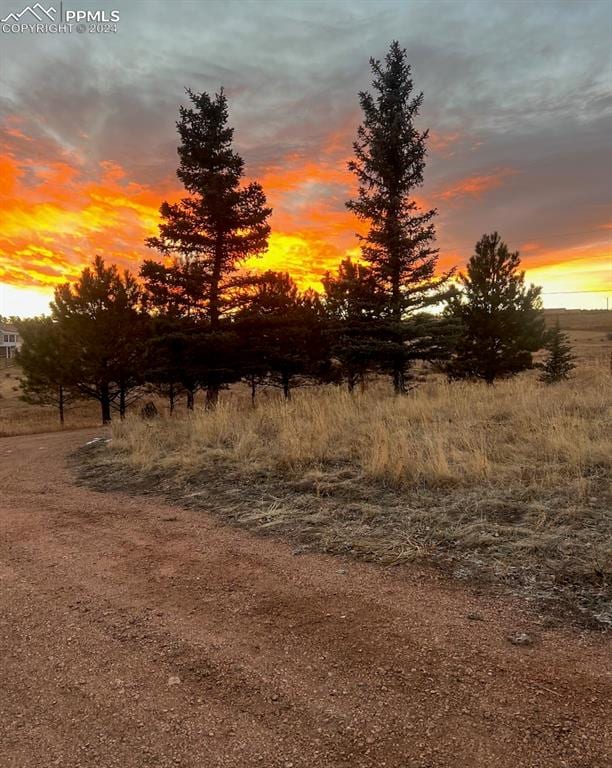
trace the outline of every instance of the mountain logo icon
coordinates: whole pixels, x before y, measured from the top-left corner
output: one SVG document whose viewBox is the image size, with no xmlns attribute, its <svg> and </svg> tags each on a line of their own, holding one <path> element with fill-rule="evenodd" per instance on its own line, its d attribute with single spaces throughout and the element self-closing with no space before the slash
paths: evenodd
<svg viewBox="0 0 612 768">
<path fill-rule="evenodd" d="M 6 17 L 1 20 L 1 24 L 11 21 L 19 22 L 24 15 L 29 14 L 33 15 L 39 22 L 48 21 L 46 20 L 54 21 L 55 19 L 56 9 L 50 6 L 47 10 L 41 4 L 37 2 L 34 6 L 27 6 L 19 13 L 15 12 L 9 13 Z"/>
</svg>

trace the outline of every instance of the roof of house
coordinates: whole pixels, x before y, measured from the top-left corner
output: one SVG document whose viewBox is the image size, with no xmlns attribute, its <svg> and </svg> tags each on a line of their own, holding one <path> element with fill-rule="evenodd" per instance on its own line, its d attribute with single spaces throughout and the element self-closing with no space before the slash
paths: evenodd
<svg viewBox="0 0 612 768">
<path fill-rule="evenodd" d="M 18 331 L 17 327 L 11 324 L 0 324 L 0 332 L 9 333 L 18 333 Z"/>
</svg>

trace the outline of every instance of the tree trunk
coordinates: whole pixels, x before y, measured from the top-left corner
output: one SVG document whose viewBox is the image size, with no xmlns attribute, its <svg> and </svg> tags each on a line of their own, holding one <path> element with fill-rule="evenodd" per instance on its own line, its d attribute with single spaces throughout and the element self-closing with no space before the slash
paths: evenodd
<svg viewBox="0 0 612 768">
<path fill-rule="evenodd" d="M 58 402 L 59 418 L 61 427 L 63 428 L 65 419 L 64 414 L 64 388 L 60 383 L 58 390 Z"/>
<path fill-rule="evenodd" d="M 392 292 L 391 303 L 392 318 L 395 325 L 394 334 L 397 333 L 396 341 L 402 345 L 402 337 L 400 328 L 402 320 L 401 274 L 400 267 L 400 261 L 397 251 L 397 247 L 392 247 L 390 255 Z M 405 389 L 404 361 L 402 355 L 394 355 L 393 364 L 393 384 L 395 394 L 405 394 Z M 391 218 L 394 224 L 397 224 L 397 212 L 395 208 L 391 212 Z"/>
<path fill-rule="evenodd" d="M 219 285 L 221 280 L 223 247 L 222 236 L 218 235 L 215 247 L 215 254 L 210 286 L 209 313 L 211 330 L 214 331 L 219 327 L 221 313 L 220 304 L 220 292 Z M 214 382 L 209 384 L 207 388 L 205 407 L 210 410 L 215 407 L 218 401 L 219 390 L 220 388 L 218 383 Z"/>
<path fill-rule="evenodd" d="M 194 409 L 194 393 L 193 389 L 187 389 L 187 409 L 193 411 Z"/>
<path fill-rule="evenodd" d="M 252 376 L 251 379 L 250 383 L 251 389 L 251 399 L 252 407 L 255 407 L 256 391 L 256 380 L 255 376 Z"/>
<path fill-rule="evenodd" d="M 219 394 L 219 384 L 213 383 L 207 386 L 206 394 L 205 407 L 208 410 L 214 409 L 217 405 Z"/>
<path fill-rule="evenodd" d="M 398 357 L 394 361 L 393 378 L 394 390 L 395 394 L 406 394 L 404 363 Z"/>
<path fill-rule="evenodd" d="M 291 399 L 290 378 L 289 374 L 285 373 L 282 373 L 282 385 L 284 397 L 287 401 Z"/>
<path fill-rule="evenodd" d="M 126 390 L 125 385 L 121 382 L 120 388 L 119 411 L 121 420 L 124 420 L 126 412 Z"/>
<path fill-rule="evenodd" d="M 174 386 L 172 382 L 169 386 L 168 396 L 169 402 L 169 406 L 170 414 L 172 415 L 174 411 L 175 403 L 175 395 Z"/>
<path fill-rule="evenodd" d="M 100 397 L 102 424 L 105 425 L 111 423 L 111 406 L 109 389 L 108 384 L 102 384 L 100 391 Z"/>
<path fill-rule="evenodd" d="M 354 391 L 356 382 L 356 378 L 355 374 L 351 371 L 350 370 L 347 374 L 347 382 L 348 392 L 352 394 Z"/>
</svg>

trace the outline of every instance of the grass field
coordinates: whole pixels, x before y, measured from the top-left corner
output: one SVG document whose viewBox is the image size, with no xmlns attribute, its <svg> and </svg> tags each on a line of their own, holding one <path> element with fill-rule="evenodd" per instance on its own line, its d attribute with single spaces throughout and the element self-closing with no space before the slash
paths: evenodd
<svg viewBox="0 0 612 768">
<path fill-rule="evenodd" d="M 612 357 L 612 311 L 600 310 L 577 310 L 549 309 L 544 312 L 547 325 L 551 328 L 558 322 L 561 329 L 566 331 L 579 362 L 599 362 L 610 365 Z"/>
<path fill-rule="evenodd" d="M 552 327 L 558 320 L 561 328 L 568 331 L 579 363 L 596 363 L 603 366 L 610 365 L 612 353 L 612 312 L 601 310 L 553 310 L 545 310 L 546 323 Z M 20 398 L 19 379 L 22 373 L 14 363 L 9 366 L 0 363 L 0 436 L 55 431 L 61 429 L 56 410 L 49 406 L 35 406 L 24 403 Z M 99 421 L 99 408 L 96 402 L 86 401 L 76 403 L 66 410 L 65 429 L 72 429 L 97 425 Z M 156 404 L 162 412 L 165 408 L 165 403 L 156 399 Z M 541 359 L 542 354 L 538 354 L 535 359 Z M 138 402 L 133 409 L 138 410 Z"/>
<path fill-rule="evenodd" d="M 114 426 L 112 443 L 97 453 L 88 473 L 93 481 L 112 488 L 124 486 L 155 493 L 161 491 L 184 504 L 200 506 L 251 528 L 288 533 L 303 546 L 351 554 L 391 564 L 422 557 L 440 564 L 460 577 L 489 579 L 604 623 L 612 623 L 610 584 L 612 577 L 612 499 L 610 495 L 610 375 L 606 365 L 582 365 L 573 381 L 547 388 L 531 373 L 493 386 L 432 379 L 404 398 L 392 397 L 386 382 L 373 383 L 365 393 L 352 396 L 338 388 L 298 391 L 289 403 L 270 395 L 253 410 L 245 393 L 226 392 L 215 412 L 197 412 L 190 418 L 161 418 L 149 423 L 133 417 Z"/>
<path fill-rule="evenodd" d="M 49 406 L 32 405 L 24 402 L 21 398 L 21 389 L 19 381 L 21 376 L 21 370 L 14 363 L 8 366 L 3 363 L 0 367 L 0 437 L 4 436 L 61 430 L 57 410 Z M 74 429 L 82 427 L 93 426 L 99 423 L 99 409 L 96 403 L 89 401 L 81 401 L 67 408 L 65 416 L 65 429 Z"/>
</svg>

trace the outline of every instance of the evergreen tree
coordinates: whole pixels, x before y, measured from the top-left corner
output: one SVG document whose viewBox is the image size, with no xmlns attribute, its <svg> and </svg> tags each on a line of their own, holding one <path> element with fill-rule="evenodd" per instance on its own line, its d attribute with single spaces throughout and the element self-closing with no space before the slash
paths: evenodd
<svg viewBox="0 0 612 768">
<path fill-rule="evenodd" d="M 371 270 L 365 265 L 353 261 L 348 257 L 339 264 L 336 274 L 327 271 L 323 279 L 325 312 L 328 316 L 335 319 L 350 322 L 368 321 L 380 317 L 383 297 L 378 295 L 378 284 Z"/>
<path fill-rule="evenodd" d="M 353 391 L 357 382 L 363 381 L 367 370 L 371 367 L 380 350 L 378 339 L 378 325 L 376 321 L 381 315 L 384 299 L 379 293 L 377 283 L 370 269 L 347 258 L 340 263 L 336 275 L 328 271 L 322 280 L 324 291 L 323 299 L 327 322 L 327 329 L 331 342 L 331 354 L 334 359 L 339 361 L 345 376 L 349 391 Z"/>
<path fill-rule="evenodd" d="M 453 378 L 480 378 L 491 384 L 497 378 L 515 374 L 532 366 L 532 353 L 541 347 L 544 341 L 544 323 L 539 286 L 526 287 L 518 252 L 511 253 L 497 232 L 490 235 L 484 235 L 476 245 L 474 254 L 469 260 L 466 273 L 460 276 L 461 288 L 451 299 L 447 313 L 460 324 L 460 335 L 455 356 L 448 366 L 449 375 Z"/>
<path fill-rule="evenodd" d="M 148 384 L 161 395 L 168 398 L 170 414 L 174 411 L 177 397 L 183 393 L 187 395 L 187 408 L 193 411 L 196 389 L 195 375 L 191 363 L 191 355 L 192 347 L 190 333 L 196 329 L 193 319 L 161 315 L 151 317 L 151 333 L 144 352 L 144 376 Z"/>
<path fill-rule="evenodd" d="M 164 264 L 149 260 L 144 261 L 140 270 L 143 286 L 143 306 L 152 313 L 170 318 L 197 318 L 206 316 L 206 267 L 201 260 L 187 256 L 174 258 L 170 264 Z"/>
<path fill-rule="evenodd" d="M 236 330 L 241 341 L 240 363 L 244 377 L 250 383 L 253 400 L 257 383 L 264 383 L 282 388 L 286 400 L 290 398 L 292 388 L 308 379 L 319 379 L 325 376 L 326 369 L 329 365 L 329 351 L 324 329 L 322 309 L 317 295 L 312 292 L 300 293 L 295 283 L 287 273 L 268 271 L 253 282 L 248 301 L 238 314 Z"/>
<path fill-rule="evenodd" d="M 58 324 L 48 317 L 40 317 L 17 322 L 18 328 L 23 343 L 16 357 L 23 373 L 21 383 L 23 400 L 33 404 L 53 406 L 57 409 L 60 423 L 64 425 L 66 408 L 82 396 L 74 385 L 77 378 L 75 368 L 74 350 L 65 343 Z"/>
<path fill-rule="evenodd" d="M 434 223 L 435 209 L 420 210 L 413 193 L 423 182 L 428 131 L 418 131 L 414 123 L 422 104 L 424 94 L 413 95 L 413 82 L 405 51 L 397 42 L 393 42 L 383 64 L 375 59 L 370 59 L 375 95 L 361 91 L 359 97 L 364 116 L 354 147 L 355 159 L 348 164 L 358 179 L 358 197 L 347 203 L 348 208 L 369 225 L 368 233 L 360 238 L 363 256 L 371 270 L 379 293 L 385 297 L 384 315 L 387 321 L 385 347 L 389 352 L 395 392 L 405 391 L 405 374 L 411 356 L 406 353 L 404 342 L 407 318 L 415 311 L 439 302 L 443 298 L 441 290 L 450 275 L 435 276 L 438 252 L 434 246 L 435 236 Z"/>
<path fill-rule="evenodd" d="M 261 186 L 255 182 L 243 185 L 244 165 L 242 158 L 232 148 L 233 130 L 228 124 L 227 98 L 222 90 L 214 96 L 187 90 L 192 106 L 180 108 L 180 118 L 177 124 L 180 139 L 178 176 L 189 195 L 175 204 L 163 203 L 160 210 L 162 220 L 157 237 L 148 238 L 147 243 L 165 255 L 174 255 L 178 261 L 174 271 L 186 273 L 197 267 L 201 290 L 197 292 L 197 311 L 206 317 L 212 330 L 216 331 L 226 310 L 232 306 L 231 297 L 241 282 L 236 273 L 239 264 L 248 257 L 266 251 L 270 228 L 268 220 L 271 213 Z M 153 284 L 159 285 L 162 293 L 168 274 L 152 275 L 150 265 L 142 276 L 149 280 L 149 293 Z M 208 401 L 215 403 L 219 387 L 212 382 L 208 388 Z M 188 303 L 186 290 L 183 307 Z"/>
<path fill-rule="evenodd" d="M 70 350 L 74 384 L 83 395 L 99 400 L 103 424 L 111 421 L 111 406 L 116 404 L 122 417 L 127 409 L 127 394 L 142 382 L 143 354 L 148 333 L 148 319 L 139 309 L 140 289 L 135 278 L 127 270 L 122 276 L 115 265 L 106 266 L 102 258 L 96 257 L 91 267 L 85 268 L 74 285 L 67 283 L 57 288 L 51 306 L 53 319 L 57 324 L 62 341 L 62 347 Z"/>
<path fill-rule="evenodd" d="M 542 366 L 542 372 L 540 376 L 540 380 L 548 384 L 556 383 L 568 379 L 571 372 L 575 367 L 575 359 L 567 334 L 561 331 L 557 320 L 556 326 L 548 331 L 546 341 L 545 347 L 548 353 L 547 357 Z"/>
</svg>

